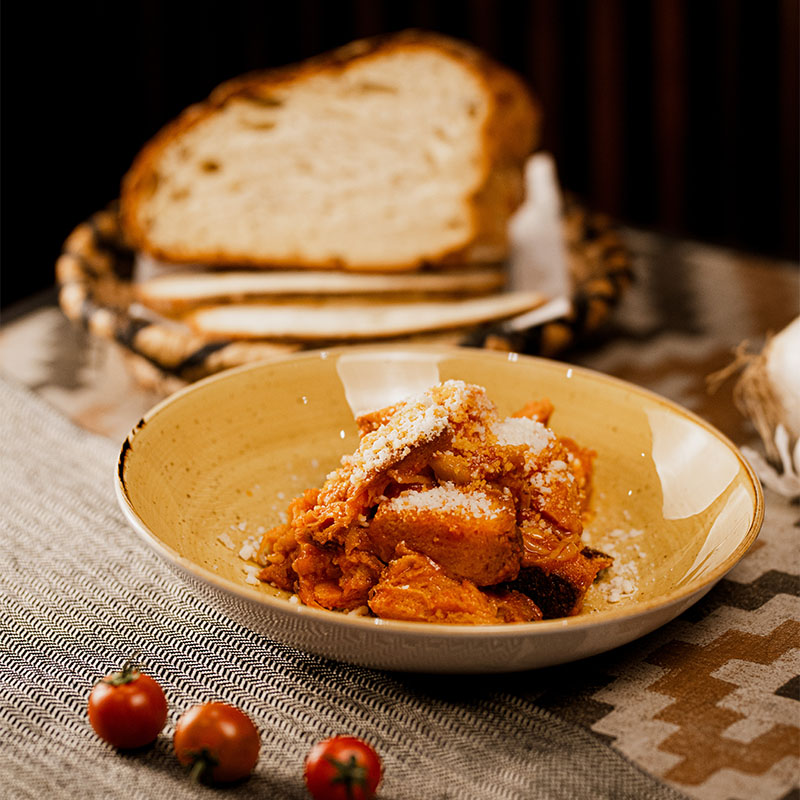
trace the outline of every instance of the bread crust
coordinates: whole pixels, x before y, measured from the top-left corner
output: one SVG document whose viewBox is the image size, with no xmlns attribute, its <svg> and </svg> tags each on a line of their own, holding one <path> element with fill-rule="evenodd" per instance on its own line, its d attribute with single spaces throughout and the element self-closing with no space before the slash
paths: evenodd
<svg viewBox="0 0 800 800">
<path fill-rule="evenodd" d="M 180 264 L 201 262 L 214 267 L 238 266 L 251 267 L 411 271 L 421 268 L 501 260 L 507 253 L 507 220 L 523 199 L 523 163 L 539 141 L 541 117 L 538 105 L 520 77 L 467 43 L 425 31 L 408 30 L 399 33 L 359 40 L 338 49 L 290 66 L 245 74 L 220 84 L 206 100 L 189 107 L 157 133 L 140 151 L 122 182 L 120 205 L 121 223 L 126 236 L 133 246 L 163 262 Z M 469 69 L 485 88 L 489 106 L 484 125 L 481 173 L 483 178 L 469 201 L 473 234 L 464 245 L 407 263 L 348 265 L 337 259 L 304 262 L 297 258 L 285 261 L 221 252 L 163 250 L 151 240 L 141 218 L 141 208 L 158 181 L 158 163 L 167 145 L 220 109 L 233 98 L 252 97 L 264 99 L 271 90 L 284 90 L 312 75 L 338 72 L 361 60 L 379 57 L 390 52 L 432 48 L 457 60 Z"/>
</svg>

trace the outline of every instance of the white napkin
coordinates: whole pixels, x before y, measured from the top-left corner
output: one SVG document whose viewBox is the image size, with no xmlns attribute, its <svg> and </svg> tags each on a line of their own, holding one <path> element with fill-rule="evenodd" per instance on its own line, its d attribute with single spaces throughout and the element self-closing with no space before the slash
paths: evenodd
<svg viewBox="0 0 800 800">
<path fill-rule="evenodd" d="M 551 298 L 546 304 L 506 322 L 505 327 L 510 330 L 522 330 L 565 315 L 571 310 L 571 291 L 562 223 L 562 199 L 554 159 L 549 153 L 537 153 L 530 157 L 525 168 L 526 199 L 511 219 L 509 230 L 511 245 L 509 272 L 509 284 L 512 291 L 537 291 Z"/>
</svg>

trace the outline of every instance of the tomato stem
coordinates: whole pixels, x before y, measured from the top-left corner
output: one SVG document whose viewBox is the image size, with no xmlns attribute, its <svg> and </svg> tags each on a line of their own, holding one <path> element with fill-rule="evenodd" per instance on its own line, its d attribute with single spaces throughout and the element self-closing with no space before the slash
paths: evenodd
<svg viewBox="0 0 800 800">
<path fill-rule="evenodd" d="M 138 649 L 132 656 L 126 659 L 120 671 L 111 674 L 100 681 L 113 686 L 120 686 L 137 680 L 141 674 L 139 670 L 134 667 L 134 659 L 137 659 L 141 652 Z"/>
<path fill-rule="evenodd" d="M 192 783 L 199 783 L 206 769 L 209 765 L 209 763 L 204 757 L 200 756 L 193 763 L 189 774 L 189 778 Z"/>
<path fill-rule="evenodd" d="M 332 780 L 332 784 L 344 784 L 345 789 L 348 800 L 352 800 L 354 796 L 354 791 L 357 787 L 367 794 L 367 771 L 365 767 L 358 763 L 355 755 L 351 755 L 346 762 L 335 758 L 331 756 L 325 756 L 325 758 L 335 769 L 337 773 Z"/>
<path fill-rule="evenodd" d="M 193 783 L 198 783 L 202 781 L 208 773 L 218 765 L 219 761 L 206 747 L 198 751 L 192 751 L 187 754 L 191 760 L 191 766 L 189 774 L 190 781 Z"/>
</svg>

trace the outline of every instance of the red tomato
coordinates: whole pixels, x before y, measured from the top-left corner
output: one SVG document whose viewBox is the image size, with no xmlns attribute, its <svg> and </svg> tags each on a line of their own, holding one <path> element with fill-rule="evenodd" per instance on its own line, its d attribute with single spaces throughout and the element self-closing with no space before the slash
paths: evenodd
<svg viewBox="0 0 800 800">
<path fill-rule="evenodd" d="M 94 685 L 88 703 L 88 716 L 93 729 L 101 738 L 117 748 L 126 749 L 141 747 L 154 741 L 165 724 L 167 713 L 167 702 L 161 686 L 152 678 L 134 669 L 128 660 L 120 671 L 110 674 Z"/>
<path fill-rule="evenodd" d="M 307 755 L 304 774 L 306 785 L 314 800 L 369 800 L 375 797 L 375 793 L 382 776 L 382 767 L 380 758 L 372 747 L 358 738 L 345 736 L 338 736 L 317 743 Z"/>
<path fill-rule="evenodd" d="M 212 702 L 192 707 L 181 716 L 177 724 L 173 741 L 176 756 L 183 765 L 192 767 L 192 777 L 216 783 L 227 783 L 249 776 L 258 761 L 260 746 L 259 732 L 249 717 L 239 709 L 223 703 Z"/>
</svg>

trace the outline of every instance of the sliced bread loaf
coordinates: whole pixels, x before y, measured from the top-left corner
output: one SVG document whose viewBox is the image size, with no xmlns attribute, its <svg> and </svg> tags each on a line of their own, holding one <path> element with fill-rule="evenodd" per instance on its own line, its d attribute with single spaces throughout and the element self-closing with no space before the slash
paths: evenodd
<svg viewBox="0 0 800 800">
<path fill-rule="evenodd" d="M 124 231 L 135 247 L 163 261 L 177 263 L 199 262 L 215 266 L 292 267 L 372 271 L 411 270 L 428 265 L 495 262 L 507 255 L 507 221 L 523 197 L 523 163 L 537 140 L 539 114 L 521 79 L 472 47 L 438 35 L 409 31 L 359 42 L 294 67 L 236 78 L 218 87 L 206 101 L 186 110 L 143 148 L 123 182 L 121 205 Z"/>
</svg>

